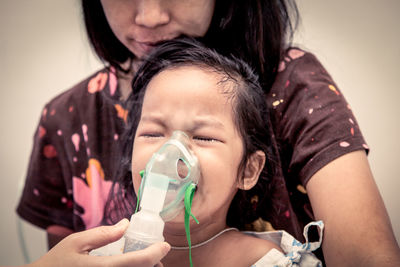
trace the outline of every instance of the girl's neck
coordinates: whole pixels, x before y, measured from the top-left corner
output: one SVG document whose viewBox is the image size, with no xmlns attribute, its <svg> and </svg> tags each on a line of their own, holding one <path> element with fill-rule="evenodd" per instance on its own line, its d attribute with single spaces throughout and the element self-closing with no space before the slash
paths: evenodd
<svg viewBox="0 0 400 267">
<path fill-rule="evenodd" d="M 204 246 L 211 242 L 226 232 L 231 231 L 240 231 L 236 228 L 226 228 L 221 231 L 208 239 L 200 243 L 193 244 L 192 243 L 190 247 L 188 244 L 187 246 L 172 246 L 171 248 L 175 250 L 188 250 Z"/>
<path fill-rule="evenodd" d="M 216 228 L 211 230 L 202 228 L 195 229 L 195 231 L 191 232 L 192 246 L 192 259 L 195 266 L 209 266 L 210 263 L 214 261 L 213 255 L 220 255 L 218 250 L 224 246 L 225 241 L 227 237 L 235 232 L 237 233 L 237 229 L 233 228 L 227 228 L 225 227 L 214 234 L 210 234 L 211 232 L 214 233 Z M 175 236 L 175 240 L 179 239 L 179 245 L 172 243 L 168 239 L 171 239 L 171 237 L 168 238 L 166 234 L 166 241 L 170 243 L 172 247 L 171 251 L 167 255 L 162 261 L 165 267 L 172 266 L 176 267 L 183 266 L 189 266 L 189 249 L 187 248 L 187 244 L 186 235 Z M 177 249 L 177 247 L 181 249 Z"/>
<path fill-rule="evenodd" d="M 198 225 L 193 221 L 191 221 L 190 228 L 190 232 L 191 244 L 194 245 L 205 242 L 222 231 L 227 228 L 226 222 L 222 221 L 214 220 L 216 221 L 202 222 Z M 166 240 L 171 246 L 176 247 L 183 247 L 188 246 L 188 244 L 185 229 L 183 223 L 166 223 L 164 230 L 164 235 Z"/>
</svg>

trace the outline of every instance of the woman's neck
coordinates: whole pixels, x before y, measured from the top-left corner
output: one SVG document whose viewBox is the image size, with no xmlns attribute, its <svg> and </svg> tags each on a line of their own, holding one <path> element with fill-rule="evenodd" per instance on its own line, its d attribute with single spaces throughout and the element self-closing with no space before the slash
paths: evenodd
<svg viewBox="0 0 400 267">
<path fill-rule="evenodd" d="M 120 97 L 121 95 L 120 100 L 123 101 L 127 100 L 132 91 L 132 80 L 135 74 L 142 63 L 142 61 L 136 59 L 130 60 L 129 60 L 121 64 L 121 68 L 125 69 L 129 69 L 129 72 L 127 73 L 120 70 L 117 70 L 118 83 L 119 87 Z"/>
</svg>

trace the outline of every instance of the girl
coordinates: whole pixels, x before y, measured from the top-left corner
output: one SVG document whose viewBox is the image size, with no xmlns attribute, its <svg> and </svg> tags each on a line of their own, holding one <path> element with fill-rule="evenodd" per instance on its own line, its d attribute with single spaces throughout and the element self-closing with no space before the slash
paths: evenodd
<svg viewBox="0 0 400 267">
<path fill-rule="evenodd" d="M 132 190 L 130 172 L 133 177 L 133 187 L 137 196 L 141 180 L 139 172 L 144 169 L 152 154 L 158 150 L 171 136 L 174 131 L 182 131 L 189 137 L 191 149 L 198 158 L 201 171 L 201 175 L 193 201 L 192 212 L 200 223 L 190 222 L 190 233 L 193 246 L 192 253 L 194 266 L 266 266 L 294 262 L 316 266 L 319 262 L 304 247 L 301 252 L 310 256 L 303 257 L 293 244 L 294 238 L 287 243 L 280 243 L 284 239 L 273 242 L 241 233 L 235 230 L 244 230 L 246 225 L 264 214 L 247 200 L 253 195 L 263 196 L 259 201 L 264 207 L 269 206 L 269 192 L 270 180 L 276 170 L 276 151 L 271 142 L 270 125 L 267 108 L 257 77 L 248 66 L 241 61 L 228 59 L 190 39 L 183 39 L 175 42 L 168 42 L 162 45 L 138 71 L 137 77 L 133 82 L 134 93 L 129 102 L 128 132 L 124 158 L 132 159 L 131 166 L 128 160 L 122 160 L 127 163 L 122 167 L 122 181 L 116 186 L 119 190 L 104 214 L 112 221 L 123 216 L 128 217 L 133 213 L 132 199 L 126 200 Z M 172 249 L 163 260 L 164 266 L 189 266 L 188 251 L 183 249 L 187 244 L 182 212 L 175 218 L 165 224 L 164 234 L 166 241 L 171 244 Z M 295 253 L 298 257 L 284 256 L 280 245 L 285 248 L 285 253 Z M 269 232 L 264 238 L 272 238 Z"/>
</svg>

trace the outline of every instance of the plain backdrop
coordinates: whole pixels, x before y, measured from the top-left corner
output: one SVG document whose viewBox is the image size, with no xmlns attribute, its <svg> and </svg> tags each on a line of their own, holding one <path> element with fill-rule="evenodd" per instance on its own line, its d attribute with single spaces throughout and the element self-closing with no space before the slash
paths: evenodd
<svg viewBox="0 0 400 267">
<path fill-rule="evenodd" d="M 0 119 L 1 129 L 0 148 L 1 194 L 0 211 L 0 265 L 16 265 L 25 263 L 17 232 L 17 217 L 15 212 L 32 145 L 32 139 L 43 105 L 56 95 L 69 88 L 88 75 L 102 66 L 90 49 L 82 24 L 82 16 L 78 0 L 0 0 Z M 316 55 L 331 74 L 353 109 L 367 142 L 371 148 L 369 159 L 375 178 L 391 218 L 392 224 L 397 240 L 400 240 L 399 178 L 400 96 L 399 84 L 400 72 L 400 25 L 399 21 L 400 1 L 396 0 L 339 0 L 333 1 L 297 0 L 302 19 L 295 37 L 295 44 L 312 52 Z M 36 259 L 46 251 L 47 244 L 44 232 L 24 222 L 22 226 L 29 255 L 32 260 Z"/>
</svg>

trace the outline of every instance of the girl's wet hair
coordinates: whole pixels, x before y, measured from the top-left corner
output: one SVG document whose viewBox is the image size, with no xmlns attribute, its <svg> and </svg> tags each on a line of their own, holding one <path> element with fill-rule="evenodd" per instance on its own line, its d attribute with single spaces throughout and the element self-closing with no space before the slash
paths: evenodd
<svg viewBox="0 0 400 267">
<path fill-rule="evenodd" d="M 279 63 L 289 41 L 290 41 L 298 21 L 298 11 L 294 0 L 216 0 L 215 9 L 209 30 L 204 38 L 204 43 L 209 47 L 216 49 L 222 55 L 232 55 L 244 59 L 255 69 L 260 76 L 260 81 L 264 90 L 269 90 L 275 78 Z M 107 21 L 100 0 L 81 0 L 86 29 L 92 46 L 100 59 L 121 70 L 120 64 L 135 56 L 116 38 Z"/>
<path fill-rule="evenodd" d="M 264 93 L 253 70 L 243 61 L 233 57 L 229 58 L 219 54 L 214 50 L 205 47 L 200 43 L 191 38 L 182 38 L 166 42 L 159 46 L 156 50 L 138 70 L 132 84 L 133 92 L 127 101 L 128 113 L 127 128 L 123 139 L 122 164 L 119 168 L 118 191 L 112 190 L 113 193 L 106 208 L 105 215 L 110 219 L 109 223 L 113 223 L 123 217 L 130 217 L 135 207 L 135 200 L 130 197 L 134 195 L 130 170 L 131 166 L 131 159 L 134 137 L 140 119 L 143 100 L 146 88 L 150 81 L 159 73 L 168 69 L 184 66 L 195 66 L 208 71 L 216 72 L 220 78 L 220 92 L 226 95 L 232 102 L 232 112 L 236 127 L 242 138 L 244 151 L 238 172 L 241 176 L 247 161 L 252 154 L 258 150 L 262 150 L 266 156 L 266 164 L 255 187 L 247 191 L 239 190 L 234 199 L 229 210 L 227 221 L 228 225 L 243 229 L 246 223 L 249 223 L 260 217 L 259 208 L 252 207 L 250 201 L 255 194 L 263 204 L 262 213 L 266 214 L 269 201 L 269 192 L 270 180 L 275 171 L 275 154 L 271 138 L 271 130 L 268 111 Z"/>
</svg>

